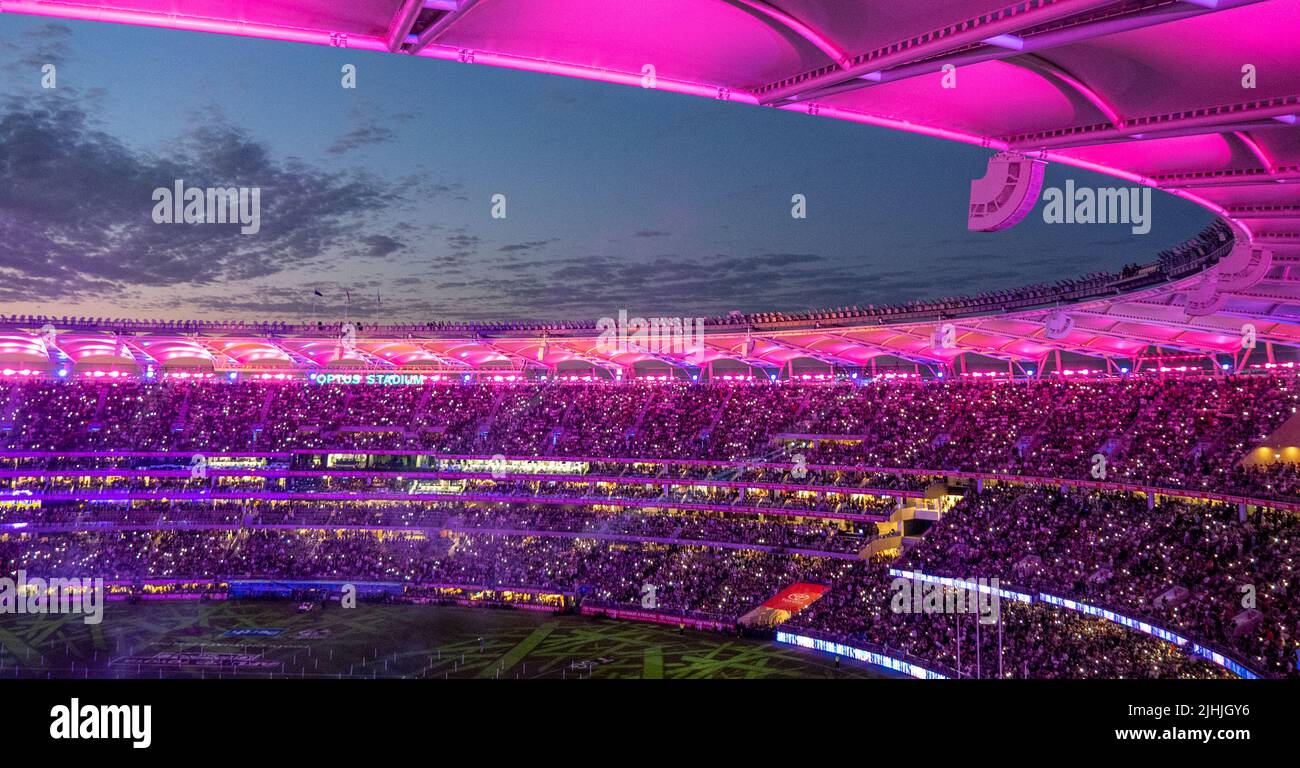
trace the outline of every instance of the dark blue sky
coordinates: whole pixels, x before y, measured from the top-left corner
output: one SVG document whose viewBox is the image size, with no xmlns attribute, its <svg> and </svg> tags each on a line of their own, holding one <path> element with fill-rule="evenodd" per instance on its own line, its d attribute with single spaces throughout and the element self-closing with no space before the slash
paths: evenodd
<svg viewBox="0 0 1300 768">
<path fill-rule="evenodd" d="M 1127 226 L 1045 225 L 1038 210 L 1010 232 L 978 235 L 964 228 L 969 180 L 983 175 L 988 150 L 834 120 L 640 89 L 425 59 L 172 31 L 0 15 L 0 275 L 2 311 L 119 316 L 284 319 L 343 314 L 344 292 L 351 290 L 353 314 L 371 318 L 382 293 L 381 320 L 598 318 L 625 308 L 634 314 L 675 316 L 884 303 L 1050 281 L 1149 258 L 1208 224 L 1211 216 L 1185 202 L 1156 193 L 1152 233 L 1133 236 Z M 262 189 L 262 232 L 241 236 L 235 227 L 153 224 L 151 190 L 179 179 L 196 186 L 256 186 Z M 1116 186 L 1110 179 L 1064 167 L 1049 167 L 1047 185 Z M 808 199 L 808 219 L 791 219 L 790 197 L 798 192 Z M 508 201 L 505 221 L 490 218 L 490 198 L 500 192 Z M 57 89 L 41 89 L 41 65 L 57 65 Z M 358 88 L 342 89 L 340 67 L 356 64 Z"/>
</svg>

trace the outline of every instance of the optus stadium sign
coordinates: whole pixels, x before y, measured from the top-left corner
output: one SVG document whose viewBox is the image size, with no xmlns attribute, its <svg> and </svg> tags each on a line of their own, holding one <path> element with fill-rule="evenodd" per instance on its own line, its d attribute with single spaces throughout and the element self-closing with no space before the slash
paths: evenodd
<svg viewBox="0 0 1300 768">
<path fill-rule="evenodd" d="M 325 385 L 362 385 L 411 386 L 424 385 L 429 377 L 422 374 L 335 374 L 313 373 L 307 377 L 313 383 Z"/>
</svg>

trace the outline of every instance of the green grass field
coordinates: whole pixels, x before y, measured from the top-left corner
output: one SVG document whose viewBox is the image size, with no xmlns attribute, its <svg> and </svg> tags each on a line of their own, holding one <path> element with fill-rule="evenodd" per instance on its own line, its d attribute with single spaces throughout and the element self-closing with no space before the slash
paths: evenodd
<svg viewBox="0 0 1300 768">
<path fill-rule="evenodd" d="M 654 625 L 514 610 L 436 606 L 362 604 L 350 610 L 331 605 L 300 615 L 294 603 L 258 601 L 204 603 L 181 601 L 135 604 L 109 603 L 101 625 L 84 625 L 81 615 L 0 615 L 0 678 L 258 677 L 581 678 L 879 678 L 889 673 L 845 659 L 839 666 L 827 655 L 761 641 Z M 230 630 L 280 630 L 269 636 L 228 636 Z"/>
</svg>

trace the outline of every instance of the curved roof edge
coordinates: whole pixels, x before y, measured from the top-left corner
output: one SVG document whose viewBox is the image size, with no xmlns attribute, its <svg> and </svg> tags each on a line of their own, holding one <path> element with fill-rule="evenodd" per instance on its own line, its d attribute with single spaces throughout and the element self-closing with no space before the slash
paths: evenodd
<svg viewBox="0 0 1300 768">
<path fill-rule="evenodd" d="M 645 360 L 695 368 L 723 360 L 769 369 L 804 357 L 833 366 L 861 366 L 883 356 L 954 369 L 970 354 L 1040 369 L 1050 354 L 1063 351 L 1111 361 L 1139 357 L 1152 347 L 1245 364 L 1255 347 L 1300 346 L 1300 242 L 1300 49 L 1300 0 L 1218 0 L 1212 3 L 1171 3 L 1159 0 L 962 0 L 944 9 L 869 1 L 844 14 L 822 0 L 687 0 L 673 4 L 615 5 L 592 0 L 533 5 L 521 0 L 358 0 L 354 3 L 232 4 L 218 0 L 194 3 L 182 14 L 153 0 L 78 1 L 5 0 L 0 12 L 201 31 L 428 57 L 584 78 L 778 108 L 909 131 L 1087 169 L 1182 196 L 1223 217 L 1234 230 L 1233 247 L 1203 273 L 1138 292 L 1055 307 L 915 322 L 708 331 L 689 353 L 626 340 L 614 354 L 596 340 L 545 333 L 527 338 L 461 333 L 462 338 L 337 338 L 323 327 L 315 338 L 192 334 L 217 368 L 247 369 L 254 363 L 310 368 L 342 363 L 363 368 L 550 368 L 569 362 L 618 371 Z M 106 358 L 159 363 L 140 336 L 122 336 Z M 74 359 L 59 349 L 65 336 L 54 330 L 50 360 Z"/>
</svg>

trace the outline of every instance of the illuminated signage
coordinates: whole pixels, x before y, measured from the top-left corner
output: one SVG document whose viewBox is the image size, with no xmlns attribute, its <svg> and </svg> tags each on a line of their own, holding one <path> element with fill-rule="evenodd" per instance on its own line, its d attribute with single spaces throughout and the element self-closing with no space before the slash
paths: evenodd
<svg viewBox="0 0 1300 768">
<path fill-rule="evenodd" d="M 818 638 L 778 631 L 776 635 L 777 642 L 834 654 L 899 672 L 920 679 L 948 679 L 945 675 L 886 655 Z"/>
<path fill-rule="evenodd" d="M 439 480 L 427 481 L 415 480 L 410 484 L 409 493 L 414 495 L 425 494 L 461 494 L 465 491 L 467 480 Z"/>
<path fill-rule="evenodd" d="M 335 374 L 313 373 L 308 377 L 311 382 L 318 384 L 351 385 L 409 386 L 425 384 L 429 377 L 422 374 Z"/>
<path fill-rule="evenodd" d="M 1103 608 L 1045 593 L 1039 592 L 1038 599 L 1048 604 L 1107 620 L 1160 639 L 1179 647 L 1190 648 L 1191 653 L 1212 663 L 1244 679 L 1258 679 L 1259 676 L 1239 663 L 1214 650 L 1191 641 L 1177 634 L 1143 621 L 1131 618 Z"/>
<path fill-rule="evenodd" d="M 456 459 L 443 461 L 440 467 L 447 470 L 484 473 L 491 473 L 495 475 L 520 474 L 532 475 L 553 474 L 569 474 L 574 475 L 587 474 L 589 467 L 589 462 L 510 459 L 502 457 L 490 459 Z"/>
<path fill-rule="evenodd" d="M 259 457 L 228 457 L 214 456 L 207 459 L 206 466 L 211 469 L 248 469 L 261 468 L 266 466 L 266 459 Z"/>
<path fill-rule="evenodd" d="M 960 588 L 977 591 L 986 594 L 996 594 L 1001 598 L 1023 603 L 1031 603 L 1034 599 L 1032 595 L 1004 589 L 997 586 L 978 582 L 947 577 L 934 576 L 917 571 L 906 571 L 890 568 L 888 571 L 891 576 L 899 577 L 929 583 L 936 583 L 947 587 Z"/>
</svg>

